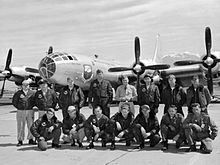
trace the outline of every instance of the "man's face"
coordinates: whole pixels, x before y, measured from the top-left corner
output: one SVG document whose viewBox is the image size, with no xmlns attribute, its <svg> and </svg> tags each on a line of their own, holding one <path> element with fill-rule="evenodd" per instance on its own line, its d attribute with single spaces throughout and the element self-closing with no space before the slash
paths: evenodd
<svg viewBox="0 0 220 165">
<path fill-rule="evenodd" d="M 122 116 L 125 118 L 127 118 L 129 111 L 129 106 L 123 106 L 121 110 Z"/>
<path fill-rule="evenodd" d="M 148 118 L 149 116 L 150 109 L 145 108 L 141 108 L 143 109 L 141 110 L 144 116 Z"/>
<path fill-rule="evenodd" d="M 150 77 L 146 77 L 145 76 L 144 81 L 146 84 L 147 85 L 149 85 L 151 82 L 151 78 Z"/>
<path fill-rule="evenodd" d="M 29 89 L 29 84 L 22 84 L 22 88 L 24 91 Z"/>
<path fill-rule="evenodd" d="M 198 106 L 194 107 L 193 106 L 192 110 L 195 115 L 199 115 L 201 112 L 201 108 Z"/>
<path fill-rule="evenodd" d="M 102 80 L 104 76 L 103 73 L 102 74 L 101 72 L 97 74 L 97 78 L 98 80 Z"/>
<path fill-rule="evenodd" d="M 177 113 L 175 112 L 177 112 L 175 108 L 170 107 L 168 110 L 169 115 L 172 117 Z"/>
<path fill-rule="evenodd" d="M 129 81 L 128 78 L 124 78 L 122 81 L 123 86 L 124 85 L 127 85 Z"/>
<path fill-rule="evenodd" d="M 47 119 L 50 120 L 51 120 L 51 119 L 54 115 L 54 113 L 50 111 L 47 111 L 46 116 L 47 114 Z"/>
<path fill-rule="evenodd" d="M 175 86 L 176 80 L 174 77 L 170 77 L 168 80 L 168 81 L 171 87 L 172 85 L 172 87 Z"/>
<path fill-rule="evenodd" d="M 68 113 L 70 117 L 71 118 L 77 117 L 76 116 L 76 109 L 70 109 L 72 110 L 68 109 Z"/>
<path fill-rule="evenodd" d="M 102 111 L 100 107 L 97 107 L 94 111 L 94 112 L 97 117 L 100 117 L 102 113 Z"/>
<path fill-rule="evenodd" d="M 40 89 L 45 90 L 48 88 L 48 84 L 46 83 L 42 83 L 44 84 L 40 84 Z"/>
<path fill-rule="evenodd" d="M 199 84 L 199 79 L 197 77 L 193 77 L 192 81 L 191 81 L 194 87 L 197 87 Z"/>
<path fill-rule="evenodd" d="M 69 86 L 73 86 L 74 84 L 74 80 L 72 79 L 68 79 L 67 82 L 68 87 Z"/>
</svg>

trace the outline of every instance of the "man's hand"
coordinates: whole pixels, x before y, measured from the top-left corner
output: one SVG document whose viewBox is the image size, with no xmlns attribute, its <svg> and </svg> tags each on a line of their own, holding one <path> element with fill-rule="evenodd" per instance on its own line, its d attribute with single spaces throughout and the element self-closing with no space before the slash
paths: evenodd
<svg viewBox="0 0 220 165">
<path fill-rule="evenodd" d="M 143 135 L 144 138 L 148 138 L 151 134 L 152 133 L 148 132 L 144 134 Z"/>
<path fill-rule="evenodd" d="M 125 133 L 124 131 L 123 131 L 119 133 L 118 136 L 120 138 L 122 138 Z"/>
<path fill-rule="evenodd" d="M 122 130 L 121 126 L 119 122 L 116 122 L 116 126 L 118 131 L 121 131 Z"/>
<path fill-rule="evenodd" d="M 167 126 L 171 129 L 170 130 L 174 132 L 175 131 L 175 127 L 171 125 Z"/>
<path fill-rule="evenodd" d="M 48 128 L 48 132 L 52 132 L 54 130 L 54 126 L 52 126 Z"/>
<path fill-rule="evenodd" d="M 93 109 L 92 104 L 90 102 L 88 105 L 90 109 Z"/>
<path fill-rule="evenodd" d="M 175 141 L 177 141 L 178 140 L 180 135 L 178 134 L 172 139 Z"/>
<path fill-rule="evenodd" d="M 96 134 L 100 132 L 100 128 L 95 126 L 94 124 L 93 127 L 93 128 Z"/>
<path fill-rule="evenodd" d="M 39 137 L 40 142 L 41 141 L 44 140 L 45 142 L 45 138 L 41 136 L 42 137 Z"/>
<path fill-rule="evenodd" d="M 76 129 L 74 128 L 73 127 L 70 131 L 70 134 L 75 134 L 76 133 Z"/>
</svg>

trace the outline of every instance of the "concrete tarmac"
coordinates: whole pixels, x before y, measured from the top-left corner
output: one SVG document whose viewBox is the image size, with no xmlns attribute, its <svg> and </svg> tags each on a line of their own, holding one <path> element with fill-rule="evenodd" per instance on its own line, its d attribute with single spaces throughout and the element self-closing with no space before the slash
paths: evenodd
<svg viewBox="0 0 220 165">
<path fill-rule="evenodd" d="M 151 149 L 147 143 L 143 150 L 136 149 L 137 144 L 133 144 L 127 148 L 123 142 L 116 144 L 116 150 L 112 151 L 108 148 L 110 144 L 107 144 L 107 148 L 102 148 L 100 142 L 95 143 L 95 148 L 90 150 L 80 149 L 77 147 L 72 147 L 68 144 L 62 145 L 61 149 L 55 149 L 50 147 L 47 151 L 40 151 L 35 144 L 35 146 L 27 144 L 27 140 L 24 141 L 24 145 L 20 147 L 16 147 L 17 142 L 16 135 L 16 109 L 11 105 L 0 106 L 0 165 L 20 165 L 18 164 L 26 165 L 34 164 L 39 165 L 67 165 L 71 164 L 78 165 L 125 165 L 153 164 L 164 165 L 171 165 L 173 164 L 178 165 L 186 164 L 195 165 L 204 165 L 208 164 L 217 165 L 220 161 L 220 140 L 219 136 L 213 141 L 214 151 L 210 154 L 204 154 L 197 152 L 185 153 L 186 146 L 181 147 L 180 150 L 176 150 L 174 141 L 170 141 L 169 149 L 165 152 L 160 150 L 163 145 L 159 144 Z M 216 123 L 219 128 L 220 124 L 220 104 L 211 104 L 209 107 L 209 113 L 210 115 Z M 87 118 L 92 112 L 88 107 L 84 107 L 81 111 Z M 158 116 L 159 120 L 161 120 L 163 109 L 163 105 L 160 104 Z M 117 107 L 111 107 L 111 116 L 119 109 Z M 58 119 L 62 119 L 61 111 L 57 111 L 56 114 Z M 138 113 L 138 106 L 135 106 L 136 114 Z M 39 117 L 37 111 L 35 114 L 35 118 Z M 84 147 L 88 144 L 85 140 Z M 184 112 L 186 115 L 186 108 L 184 108 Z M 199 149 L 199 142 L 197 147 Z"/>
</svg>

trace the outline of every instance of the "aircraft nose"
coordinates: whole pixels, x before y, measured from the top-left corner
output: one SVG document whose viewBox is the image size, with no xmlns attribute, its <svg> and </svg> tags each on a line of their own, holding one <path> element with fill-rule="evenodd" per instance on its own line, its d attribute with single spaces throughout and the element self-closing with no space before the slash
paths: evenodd
<svg viewBox="0 0 220 165">
<path fill-rule="evenodd" d="M 51 57 L 46 56 L 46 57 L 42 59 L 39 65 L 39 72 L 40 76 L 47 79 L 52 77 L 54 74 L 56 70 L 56 65 L 54 61 Z"/>
</svg>

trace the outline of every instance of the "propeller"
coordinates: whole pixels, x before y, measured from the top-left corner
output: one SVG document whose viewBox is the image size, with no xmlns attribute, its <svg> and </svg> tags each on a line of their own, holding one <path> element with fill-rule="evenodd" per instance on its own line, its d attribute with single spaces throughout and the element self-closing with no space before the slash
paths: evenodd
<svg viewBox="0 0 220 165">
<path fill-rule="evenodd" d="M 25 70 L 27 72 L 35 73 L 39 73 L 39 70 L 34 68 L 26 67 Z"/>
<path fill-rule="evenodd" d="M 53 47 L 51 45 L 48 50 L 48 55 L 52 53 L 53 53 Z"/>
<path fill-rule="evenodd" d="M 206 27 L 205 30 L 205 42 L 206 54 L 201 61 L 197 61 L 189 60 L 178 61 L 173 64 L 176 66 L 182 66 L 187 65 L 202 64 L 208 70 L 207 73 L 207 85 L 210 92 L 213 96 L 213 79 L 212 68 L 214 68 L 219 61 L 220 63 L 220 59 L 216 58 L 215 56 L 211 54 L 212 41 L 211 36 L 211 31 L 210 27 Z"/>
<path fill-rule="evenodd" d="M 11 71 L 10 67 L 12 56 L 12 49 L 9 49 L 6 61 L 6 63 L 4 71 L 0 71 L 5 77 L 4 78 L 2 87 L 0 95 L 0 98 L 2 98 L 4 91 L 5 83 L 6 79 L 10 78 L 12 74 Z"/>
<path fill-rule="evenodd" d="M 167 69 L 171 66 L 169 65 L 164 64 L 160 64 L 145 66 L 140 60 L 140 42 L 139 37 L 135 37 L 134 46 L 135 58 L 135 62 L 132 67 L 113 67 L 108 69 L 109 72 L 118 72 L 127 71 L 131 70 L 135 75 L 136 73 L 137 79 L 137 85 L 138 101 L 139 99 L 139 92 L 140 80 L 140 76 L 144 73 L 146 69 L 154 70 L 158 70 Z"/>
</svg>

